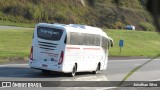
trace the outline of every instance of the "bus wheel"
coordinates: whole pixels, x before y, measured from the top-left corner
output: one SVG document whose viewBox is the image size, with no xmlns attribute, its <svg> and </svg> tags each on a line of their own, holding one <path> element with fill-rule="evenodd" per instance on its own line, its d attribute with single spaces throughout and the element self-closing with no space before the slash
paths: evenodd
<svg viewBox="0 0 160 90">
<path fill-rule="evenodd" d="M 42 73 L 47 74 L 51 72 L 52 71 L 46 70 L 42 70 Z"/>
<path fill-rule="evenodd" d="M 98 63 L 96 70 L 92 72 L 94 73 L 92 74 L 97 74 L 99 69 L 100 69 L 100 65 Z"/>
<path fill-rule="evenodd" d="M 76 73 L 76 68 L 77 70 L 76 65 L 74 65 L 74 66 L 70 75 L 72 76 L 70 77 L 74 77 Z"/>
</svg>

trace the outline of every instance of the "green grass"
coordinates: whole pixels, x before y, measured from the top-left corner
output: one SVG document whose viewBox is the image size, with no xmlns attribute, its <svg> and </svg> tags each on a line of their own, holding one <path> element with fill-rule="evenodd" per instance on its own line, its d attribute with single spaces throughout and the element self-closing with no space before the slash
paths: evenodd
<svg viewBox="0 0 160 90">
<path fill-rule="evenodd" d="M 26 23 L 14 22 L 8 21 L 0 20 L 0 25 L 8 26 L 12 26 L 23 27 L 34 27 L 36 25 L 33 23 Z"/>
<path fill-rule="evenodd" d="M 105 30 L 109 36 L 113 38 L 114 40 L 115 46 L 112 48 L 110 48 L 110 56 L 138 56 L 151 57 L 155 56 L 160 53 L 160 34 L 156 32 L 152 32 L 138 31 L 134 31 L 118 30 Z M 124 47 L 122 47 L 122 51 L 120 54 L 119 40 L 122 40 L 120 39 L 124 40 Z"/>
<path fill-rule="evenodd" d="M 160 54 L 160 47 L 159 49 L 160 43 L 159 38 L 160 40 L 160 36 L 158 33 L 154 32 L 135 31 L 116 30 L 105 30 L 109 36 L 113 38 L 115 44 L 113 48 L 110 48 L 110 56 L 140 56 L 151 57 L 156 56 L 159 52 Z M 4 61 L 5 59 L 8 63 L 8 60 L 27 60 L 30 51 L 31 43 L 33 33 L 33 29 L 31 28 L 22 28 L 22 30 L 18 29 L 19 30 L 9 30 L 3 29 L 5 30 L 0 30 L 0 62 L 6 62 Z M 124 46 L 122 49 L 122 53 L 119 53 L 119 48 L 118 43 L 120 39 L 123 39 L 124 41 Z"/>
<path fill-rule="evenodd" d="M 17 59 L 15 60 L 20 59 L 22 60 L 29 56 L 29 52 L 30 50 L 32 37 L 33 31 L 33 29 L 25 29 L 21 30 L 0 30 L 0 59 L 8 59 L 10 60 Z"/>
</svg>

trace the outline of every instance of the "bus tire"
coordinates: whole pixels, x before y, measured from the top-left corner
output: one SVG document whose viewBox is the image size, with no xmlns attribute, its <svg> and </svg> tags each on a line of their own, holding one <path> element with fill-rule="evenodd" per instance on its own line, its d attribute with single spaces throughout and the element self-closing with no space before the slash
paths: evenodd
<svg viewBox="0 0 160 90">
<path fill-rule="evenodd" d="M 100 71 L 100 64 L 98 64 L 96 70 L 92 72 L 94 73 L 92 74 L 97 74 L 98 72 L 99 69 Z"/>
<path fill-rule="evenodd" d="M 70 74 L 71 77 L 74 77 L 76 73 L 77 69 L 76 63 L 73 67 L 72 72 Z"/>
</svg>

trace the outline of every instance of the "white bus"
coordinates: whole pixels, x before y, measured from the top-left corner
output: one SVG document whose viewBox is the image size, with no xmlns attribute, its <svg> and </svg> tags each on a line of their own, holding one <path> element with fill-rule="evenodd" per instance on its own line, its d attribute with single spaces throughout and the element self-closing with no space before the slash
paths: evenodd
<svg viewBox="0 0 160 90">
<path fill-rule="evenodd" d="M 92 71 L 96 74 L 98 70 L 105 70 L 107 66 L 108 58 L 108 49 L 110 45 L 108 44 L 113 44 L 113 40 L 109 37 L 108 37 L 106 33 L 101 30 L 100 28 L 83 25 L 73 24 L 66 25 L 64 24 L 56 24 L 38 23 L 35 28 L 33 37 L 29 63 L 30 67 L 36 69 L 42 70 L 42 72 L 46 73 L 50 71 L 55 71 L 59 72 L 68 73 L 72 76 L 75 76 L 75 73 L 78 72 Z"/>
</svg>

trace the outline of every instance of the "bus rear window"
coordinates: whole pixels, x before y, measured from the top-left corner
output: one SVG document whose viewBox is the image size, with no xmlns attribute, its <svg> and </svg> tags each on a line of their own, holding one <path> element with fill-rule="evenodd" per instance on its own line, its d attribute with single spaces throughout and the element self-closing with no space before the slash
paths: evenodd
<svg viewBox="0 0 160 90">
<path fill-rule="evenodd" d="M 60 40 L 63 33 L 63 30 L 53 28 L 43 27 L 39 27 L 38 26 L 37 31 L 38 38 L 49 40 L 57 41 Z"/>
</svg>

